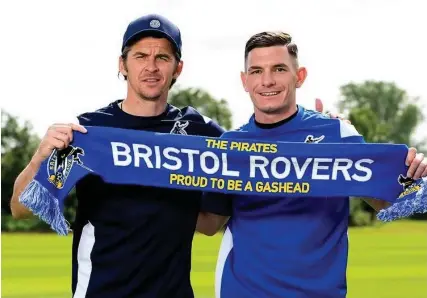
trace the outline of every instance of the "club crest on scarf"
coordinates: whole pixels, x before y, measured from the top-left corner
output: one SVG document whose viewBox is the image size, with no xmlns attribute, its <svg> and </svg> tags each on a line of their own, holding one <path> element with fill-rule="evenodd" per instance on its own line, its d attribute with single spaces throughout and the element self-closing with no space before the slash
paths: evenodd
<svg viewBox="0 0 427 298">
<path fill-rule="evenodd" d="M 304 142 L 307 143 L 318 143 L 324 139 L 325 137 L 326 136 L 322 135 L 319 137 L 315 137 L 312 135 L 308 135 L 305 140 Z"/>
<path fill-rule="evenodd" d="M 71 146 L 71 145 L 66 148 L 61 150 L 54 150 L 49 158 L 47 165 L 48 167 L 48 179 L 57 189 L 62 189 L 67 179 L 74 164 L 76 163 L 81 166 L 90 171 L 92 170 L 84 166 L 84 165 L 80 158 L 80 155 L 84 156 L 84 150 L 80 147 Z"/>
<path fill-rule="evenodd" d="M 400 174 L 398 178 L 398 182 L 403 188 L 403 192 L 399 195 L 399 199 L 400 198 L 409 194 L 419 191 L 421 187 L 420 185 L 415 183 L 415 179 L 414 181 L 412 178 L 401 175 Z"/>
<path fill-rule="evenodd" d="M 173 128 L 171 129 L 170 133 L 173 134 L 187 135 L 187 132 L 185 130 L 186 127 L 188 127 L 189 123 L 188 121 L 182 121 L 184 122 L 178 121 L 177 120 L 174 124 Z"/>
</svg>

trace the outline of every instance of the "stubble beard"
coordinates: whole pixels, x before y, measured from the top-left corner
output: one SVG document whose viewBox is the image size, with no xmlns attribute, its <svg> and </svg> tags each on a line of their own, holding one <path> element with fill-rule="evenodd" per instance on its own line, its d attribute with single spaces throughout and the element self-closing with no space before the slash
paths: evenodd
<svg viewBox="0 0 427 298">
<path fill-rule="evenodd" d="M 283 113 L 287 113 L 285 112 L 288 111 L 290 107 L 290 104 L 287 100 L 286 102 L 282 102 L 281 104 L 277 106 L 273 106 L 261 107 L 256 106 L 257 109 L 263 113 L 267 114 L 268 115 L 275 115 Z"/>
<path fill-rule="evenodd" d="M 162 96 L 164 92 L 163 87 L 162 85 L 161 89 L 156 92 L 143 92 L 145 91 L 141 89 L 143 88 L 139 88 L 137 94 L 141 100 L 143 100 L 153 102 L 158 101 Z"/>
<path fill-rule="evenodd" d="M 283 113 L 287 111 L 288 109 L 288 105 L 284 105 L 277 107 L 273 107 L 259 108 L 257 109 L 264 113 L 268 115 L 275 115 Z"/>
<path fill-rule="evenodd" d="M 139 92 L 138 95 L 141 100 L 149 101 L 154 102 L 159 100 L 162 94 L 163 93 L 159 93 L 155 95 L 150 95 L 142 93 L 144 92 Z"/>
</svg>

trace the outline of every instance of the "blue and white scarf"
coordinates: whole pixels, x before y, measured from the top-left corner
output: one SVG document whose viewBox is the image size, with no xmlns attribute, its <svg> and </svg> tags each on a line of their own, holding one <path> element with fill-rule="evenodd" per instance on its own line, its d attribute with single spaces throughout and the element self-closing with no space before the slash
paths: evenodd
<svg viewBox="0 0 427 298">
<path fill-rule="evenodd" d="M 408 149 L 405 145 L 383 144 L 318 144 L 275 142 L 179 135 L 100 127 L 86 127 L 88 131 L 85 135 L 75 131 L 72 145 L 63 150 L 55 150 L 47 160 L 43 162 L 33 181 L 27 186 L 20 196 L 19 201 L 52 227 L 58 234 L 67 235 L 69 228 L 63 215 L 64 199 L 79 180 L 90 174 L 102 177 L 105 182 L 115 184 L 128 184 L 201 191 L 241 194 L 254 194 L 266 196 L 297 197 L 309 197 L 314 199 L 324 197 L 368 197 L 386 201 L 393 204 L 378 214 L 378 218 L 383 221 L 390 221 L 417 213 L 427 213 L 427 179 L 419 179 L 415 181 L 405 176 L 407 169 L 405 161 Z M 175 200 L 184 200 L 178 196 Z"/>
</svg>

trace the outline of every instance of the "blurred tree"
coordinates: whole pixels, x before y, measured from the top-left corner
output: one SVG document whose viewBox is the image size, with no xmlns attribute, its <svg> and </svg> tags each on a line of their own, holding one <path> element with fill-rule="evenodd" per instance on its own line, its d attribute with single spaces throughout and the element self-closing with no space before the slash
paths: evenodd
<svg viewBox="0 0 427 298">
<path fill-rule="evenodd" d="M 39 139 L 36 135 L 31 132 L 32 128 L 29 122 L 26 122 L 22 125 L 19 124 L 17 118 L 2 110 L 1 115 L 2 119 L 1 136 L 1 189 L 2 213 L 10 214 L 10 209 L 9 202 L 13 192 L 14 181 L 30 160 L 38 145 Z"/>
<path fill-rule="evenodd" d="M 214 98 L 207 92 L 197 88 L 187 88 L 183 89 L 179 88 L 175 88 L 170 94 L 169 97 L 168 102 L 173 105 L 179 108 L 182 108 L 186 106 L 191 106 L 197 110 L 204 115 L 213 119 L 221 126 L 227 130 L 230 130 L 232 126 L 232 114 L 225 99 L 218 100 Z"/>
<path fill-rule="evenodd" d="M 340 88 L 342 98 L 338 105 L 339 111 L 347 117 L 367 142 L 380 143 L 398 143 L 416 147 L 420 151 L 426 152 L 426 140 L 415 141 L 414 137 L 414 133 L 417 127 L 424 119 L 418 98 L 414 98 L 407 95 L 406 91 L 401 89 L 393 83 L 389 82 L 373 81 L 366 81 L 360 84 L 350 83 L 345 85 Z M 364 225 L 368 223 L 372 223 L 375 218 L 373 210 L 363 201 L 353 199 L 351 202 L 351 213 L 350 223 L 354 225 Z"/>
<path fill-rule="evenodd" d="M 424 147 L 426 140 L 416 142 L 413 138 L 416 128 L 424 119 L 419 103 L 419 99 L 408 96 L 405 90 L 399 88 L 394 83 L 377 81 L 367 81 L 360 84 L 351 83 L 340 87 L 342 98 L 338 105 L 340 112 L 348 114 L 349 119 L 356 128 L 364 137 L 367 142 L 384 143 L 399 143 L 417 147 Z"/>
</svg>

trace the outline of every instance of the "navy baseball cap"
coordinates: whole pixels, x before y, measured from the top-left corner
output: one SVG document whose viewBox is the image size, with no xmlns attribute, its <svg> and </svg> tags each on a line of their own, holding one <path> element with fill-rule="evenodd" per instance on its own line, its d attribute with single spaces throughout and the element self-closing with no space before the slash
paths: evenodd
<svg viewBox="0 0 427 298">
<path fill-rule="evenodd" d="M 180 58 L 181 56 L 181 46 L 182 48 L 181 34 L 179 28 L 165 17 L 155 14 L 150 14 L 141 17 L 131 22 L 128 26 L 125 33 L 123 38 L 122 51 L 128 45 L 140 38 L 148 36 L 152 34 L 156 36 L 160 35 L 165 37 L 171 42 Z"/>
</svg>

